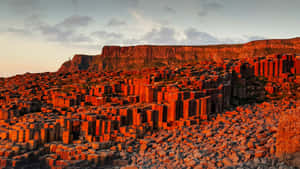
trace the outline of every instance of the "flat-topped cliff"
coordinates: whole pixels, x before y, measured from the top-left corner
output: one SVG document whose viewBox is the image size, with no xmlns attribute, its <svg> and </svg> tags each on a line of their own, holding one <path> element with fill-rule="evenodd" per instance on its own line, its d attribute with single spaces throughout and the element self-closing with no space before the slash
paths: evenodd
<svg viewBox="0 0 300 169">
<path fill-rule="evenodd" d="M 120 46 L 104 46 L 101 54 L 92 56 L 84 55 L 75 55 L 73 59 L 64 63 L 59 70 L 61 72 L 72 72 L 80 70 L 100 71 L 103 70 L 136 69 L 149 66 L 159 66 L 183 63 L 197 62 L 205 60 L 215 60 L 227 58 L 241 58 L 257 56 L 263 56 L 271 54 L 288 53 L 300 53 L 300 38 L 294 38 L 292 39 L 276 39 L 252 41 L 244 44 L 222 45 L 189 46 L 161 46 L 149 45 L 127 46 L 122 47 Z"/>
</svg>

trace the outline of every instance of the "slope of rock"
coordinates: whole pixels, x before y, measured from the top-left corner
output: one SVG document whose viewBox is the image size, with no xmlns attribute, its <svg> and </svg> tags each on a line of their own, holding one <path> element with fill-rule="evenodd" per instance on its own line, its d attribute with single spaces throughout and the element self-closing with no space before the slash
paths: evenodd
<svg viewBox="0 0 300 169">
<path fill-rule="evenodd" d="M 213 120 L 201 125 L 197 125 L 187 126 L 172 130 L 165 131 L 165 130 L 153 134 L 134 144 L 134 152 L 127 155 L 131 165 L 141 168 L 221 168 L 292 168 L 274 158 L 275 154 L 276 135 L 279 113 L 283 111 L 287 111 L 292 107 L 288 104 L 284 105 L 280 102 L 266 102 L 259 104 L 239 106 L 234 110 L 225 112 L 224 114 L 220 114 Z"/>
</svg>

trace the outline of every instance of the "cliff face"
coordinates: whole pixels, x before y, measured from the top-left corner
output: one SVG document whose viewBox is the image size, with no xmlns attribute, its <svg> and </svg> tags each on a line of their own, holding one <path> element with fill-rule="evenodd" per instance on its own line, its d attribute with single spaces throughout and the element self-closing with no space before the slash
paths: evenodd
<svg viewBox="0 0 300 169">
<path fill-rule="evenodd" d="M 229 58 L 261 56 L 278 53 L 300 53 L 300 38 L 295 38 L 293 39 L 281 39 L 253 41 L 245 44 L 229 45 L 220 45 L 198 46 L 159 46 L 147 45 L 123 47 L 117 46 L 107 46 L 103 47 L 102 54 L 93 56 L 81 55 L 75 55 L 71 61 L 66 61 L 58 71 L 71 72 L 81 70 L 99 71 L 104 70 L 131 69 L 136 69 L 148 66 L 160 66 L 180 63 L 197 62 L 207 60 Z"/>
<path fill-rule="evenodd" d="M 60 68 L 58 71 L 61 72 L 73 72 L 81 70 L 88 70 L 91 65 L 92 60 L 96 57 L 95 56 L 81 55 L 74 55 L 73 59 L 65 62 Z"/>
</svg>

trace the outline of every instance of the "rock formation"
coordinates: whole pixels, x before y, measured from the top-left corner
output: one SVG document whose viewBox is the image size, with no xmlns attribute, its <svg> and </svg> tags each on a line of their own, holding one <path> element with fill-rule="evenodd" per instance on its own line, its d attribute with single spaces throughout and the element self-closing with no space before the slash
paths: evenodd
<svg viewBox="0 0 300 169">
<path fill-rule="evenodd" d="M 118 168 L 188 168 L 291 168 L 277 160 L 276 156 L 285 159 L 288 164 L 299 166 L 299 150 L 300 56 L 296 54 L 286 54 L 288 52 L 298 52 L 297 39 L 290 40 L 277 40 L 257 41 L 242 45 L 229 45 L 186 47 L 180 46 L 174 47 L 168 46 L 104 47 L 101 55 L 92 56 L 84 55 L 75 55 L 73 59 L 65 63 L 59 72 L 53 72 L 19 75 L 9 78 L 0 79 L 0 168 L 97 168 L 101 167 Z M 125 70 L 127 69 L 145 67 L 139 70 Z M 273 54 L 278 52 L 284 52 L 285 54 Z M 105 71 L 119 69 L 123 71 Z"/>
<path fill-rule="evenodd" d="M 26 74 L 0 80 L 0 168 L 74 168 L 121 167 L 129 164 L 144 168 L 157 168 L 161 167 L 170 168 L 223 168 L 237 166 L 248 168 L 250 162 L 260 165 L 278 168 L 288 168 L 274 161 L 275 154 L 290 153 L 298 150 L 299 120 L 293 121 L 298 117 L 299 113 L 289 116 L 288 112 L 294 110 L 296 106 L 300 105 L 299 98 L 296 103 L 292 98 L 294 93 L 293 86 L 298 81 L 299 69 L 299 57 L 295 54 L 273 54 L 273 55 L 234 59 L 227 59 L 222 62 L 210 61 L 203 61 L 203 64 L 192 64 L 172 65 L 168 67 L 146 68 L 140 70 L 120 71 L 103 71 L 99 72 L 79 71 L 83 69 L 87 70 L 95 66 L 95 57 L 76 55 L 73 60 L 64 64 L 78 72 L 72 73 L 54 72 L 50 73 Z M 122 58 L 124 51 L 137 50 L 144 51 L 138 48 L 105 47 L 102 55 Z M 280 120 L 278 140 L 276 136 L 279 112 L 287 114 Z M 266 98 L 276 98 L 280 99 L 264 102 Z M 157 57 L 161 51 L 156 47 Z M 141 55 L 141 62 L 146 55 Z"/>
<path fill-rule="evenodd" d="M 63 64 L 59 70 L 59 71 L 64 72 L 70 71 L 74 72 L 77 71 L 84 70 L 88 69 L 93 59 L 93 56 L 83 55 L 74 55 L 73 59 L 64 63 Z"/>
<path fill-rule="evenodd" d="M 277 39 L 253 41 L 245 44 L 225 45 L 190 46 L 162 46 L 146 45 L 122 47 L 118 46 L 104 46 L 100 55 L 89 56 L 85 55 L 75 55 L 72 60 L 64 63 L 59 70 L 59 72 L 74 72 L 80 70 L 98 71 L 105 70 L 136 69 L 144 67 L 148 67 L 168 65 L 183 63 L 199 62 L 205 60 L 216 60 L 227 58 L 242 58 L 258 56 L 265 56 L 271 54 L 294 53 L 300 53 L 300 38 L 294 38 L 292 39 Z"/>
<path fill-rule="evenodd" d="M 299 102 L 298 104 L 296 103 L 292 109 L 286 112 L 282 113 L 279 121 L 279 125 L 277 134 L 276 151 L 276 156 L 284 160 L 290 164 L 296 166 L 300 166 L 300 115 L 300 111 Z"/>
</svg>

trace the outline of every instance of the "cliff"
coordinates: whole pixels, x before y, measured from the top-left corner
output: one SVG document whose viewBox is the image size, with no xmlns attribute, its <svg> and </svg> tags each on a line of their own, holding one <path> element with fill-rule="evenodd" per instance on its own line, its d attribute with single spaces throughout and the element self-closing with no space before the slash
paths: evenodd
<svg viewBox="0 0 300 169">
<path fill-rule="evenodd" d="M 104 70 L 132 69 L 136 69 L 149 66 L 161 66 L 182 63 L 197 62 L 205 60 L 212 60 L 227 58 L 241 58 L 257 56 L 263 56 L 271 54 L 288 53 L 300 53 L 300 38 L 295 38 L 291 39 L 275 39 L 254 41 L 243 44 L 227 45 L 218 45 L 196 46 L 158 46 L 150 45 L 128 46 L 124 47 L 116 46 L 107 46 L 103 47 L 102 54 L 93 56 L 81 55 L 75 55 L 72 60 L 64 63 L 59 70 L 61 72 L 71 72 L 81 70 L 99 71 Z"/>
<path fill-rule="evenodd" d="M 96 56 L 82 55 L 73 55 L 75 56 L 71 60 L 64 62 L 58 71 L 61 72 L 73 72 L 82 70 L 86 70 L 89 69 L 90 65 L 92 61 L 95 57 Z"/>
</svg>

